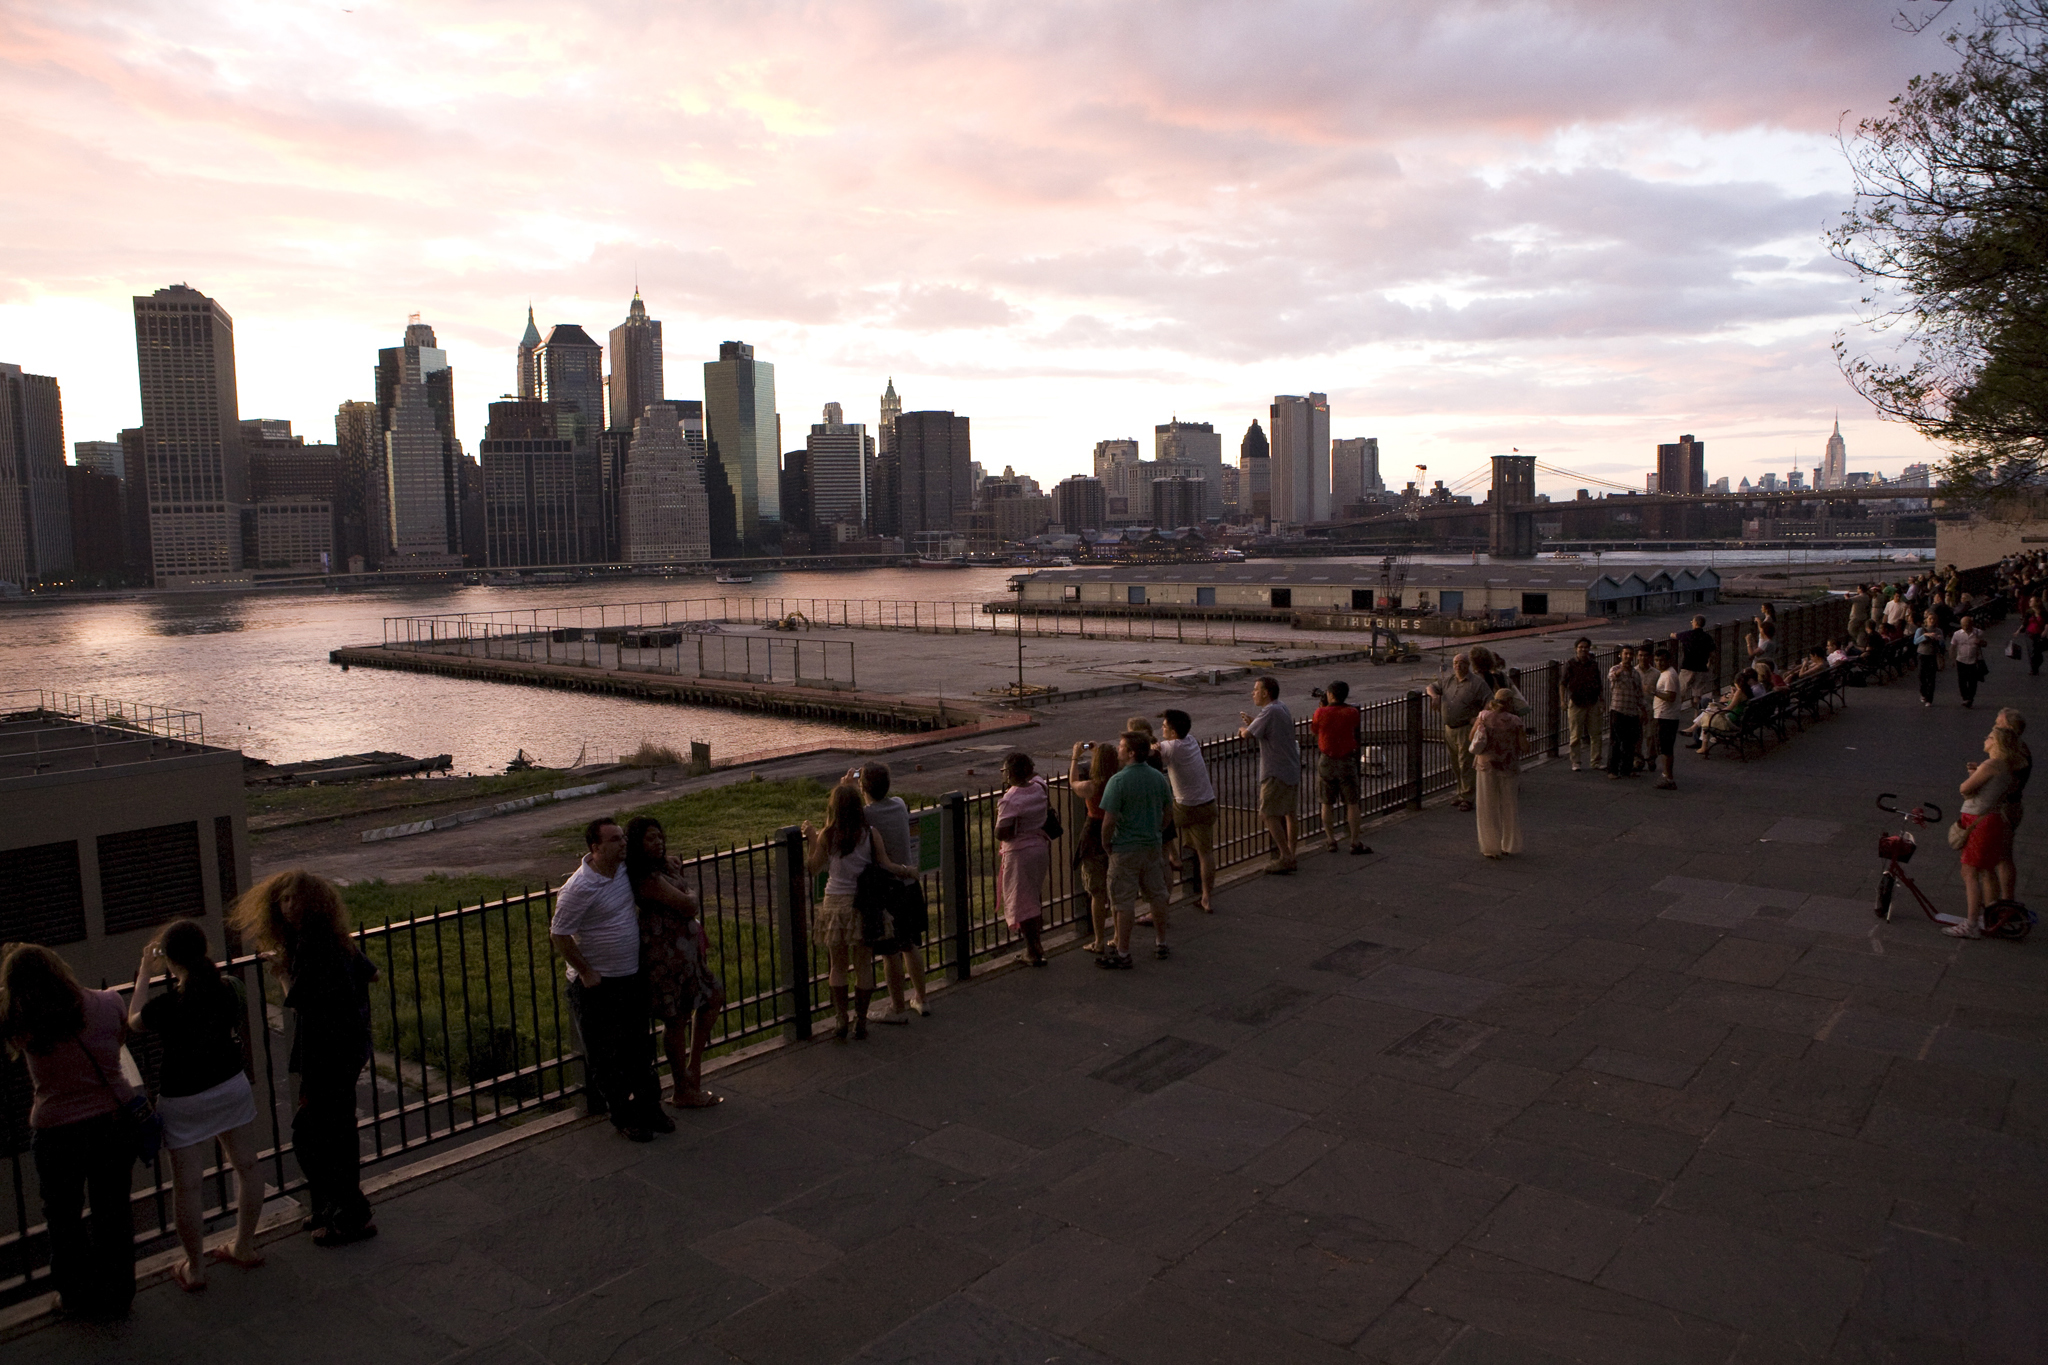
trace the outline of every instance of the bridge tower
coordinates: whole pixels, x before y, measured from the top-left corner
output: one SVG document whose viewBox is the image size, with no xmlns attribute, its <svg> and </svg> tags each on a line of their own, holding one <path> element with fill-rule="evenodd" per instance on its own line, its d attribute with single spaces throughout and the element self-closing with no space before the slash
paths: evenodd
<svg viewBox="0 0 2048 1365">
<path fill-rule="evenodd" d="M 1531 558 L 1537 554 L 1537 542 L 1533 520 L 1535 456 L 1498 455 L 1492 457 L 1493 473 L 1490 505 L 1489 552 L 1493 558 Z"/>
</svg>

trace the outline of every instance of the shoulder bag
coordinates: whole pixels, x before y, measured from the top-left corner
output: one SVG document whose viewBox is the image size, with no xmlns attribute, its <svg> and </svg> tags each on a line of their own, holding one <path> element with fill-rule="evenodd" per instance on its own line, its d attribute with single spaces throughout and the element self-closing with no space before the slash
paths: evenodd
<svg viewBox="0 0 2048 1365">
<path fill-rule="evenodd" d="M 100 1082 L 117 1102 L 117 1124 L 127 1135 L 133 1159 L 147 1166 L 155 1166 L 162 1145 L 163 1135 L 162 1119 L 151 1104 L 145 1092 L 135 1092 L 124 1100 L 107 1079 L 101 1066 L 80 1037 L 73 1040 L 87 1058 Z"/>
<path fill-rule="evenodd" d="M 1063 825 L 1060 819 L 1056 794 L 1048 787 L 1046 788 L 1047 810 L 1042 830 L 1049 841 L 1059 839 L 1063 833 Z"/>
</svg>

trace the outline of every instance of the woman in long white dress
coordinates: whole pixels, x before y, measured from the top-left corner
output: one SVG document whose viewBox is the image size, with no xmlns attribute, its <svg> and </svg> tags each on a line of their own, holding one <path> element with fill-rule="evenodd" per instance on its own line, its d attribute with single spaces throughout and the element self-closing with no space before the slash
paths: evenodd
<svg viewBox="0 0 2048 1365">
<path fill-rule="evenodd" d="M 1518 803 L 1519 762 L 1527 750 L 1526 726 L 1515 707 L 1516 695 L 1511 689 L 1501 688 L 1474 723 L 1470 745 L 1476 768 L 1476 825 L 1481 854 L 1491 859 L 1521 852 Z"/>
</svg>

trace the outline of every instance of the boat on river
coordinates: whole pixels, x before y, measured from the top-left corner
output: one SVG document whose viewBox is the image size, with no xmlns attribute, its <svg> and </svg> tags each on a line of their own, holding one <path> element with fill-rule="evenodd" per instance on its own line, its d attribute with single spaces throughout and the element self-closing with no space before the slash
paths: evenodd
<svg viewBox="0 0 2048 1365">
<path fill-rule="evenodd" d="M 751 584 L 754 580 L 752 575 L 737 573 L 730 571 L 721 571 L 716 575 L 714 582 L 719 585 L 742 585 Z"/>
</svg>

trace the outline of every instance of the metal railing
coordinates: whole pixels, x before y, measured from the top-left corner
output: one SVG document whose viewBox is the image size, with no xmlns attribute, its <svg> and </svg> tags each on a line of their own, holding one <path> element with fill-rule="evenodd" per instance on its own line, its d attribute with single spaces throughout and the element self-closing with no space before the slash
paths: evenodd
<svg viewBox="0 0 2048 1365">
<path fill-rule="evenodd" d="M 459 1144 L 509 1118 L 570 1102 L 585 1086 L 560 967 L 548 940 L 555 893 L 545 888 L 475 905 L 357 929 L 358 943 L 380 974 L 372 990 L 373 1061 L 358 1087 L 359 1135 L 365 1164 L 393 1163 Z M 807 1039 L 825 1003 L 826 954 L 808 935 L 813 879 L 806 875 L 799 830 L 788 826 L 766 841 L 701 855 L 684 863 L 684 878 L 698 897 L 727 1003 L 708 1047 L 724 1052 L 781 1033 Z M 932 926 L 922 950 L 927 972 L 962 979 L 1020 946 L 998 904 L 996 821 L 1000 790 L 970 795 L 952 791 L 912 816 Z M 1450 790 L 1454 779 L 1433 703 L 1419 692 L 1362 706 L 1361 813 L 1381 817 Z M 251 1011 L 266 1194 L 291 1194 L 305 1184 L 287 1159 L 292 1101 L 283 995 L 262 958 L 243 955 L 224 967 L 244 983 Z M 0 1064 L 0 1133 L 10 1165 L 12 1199 L 0 1224 L 0 1303 L 47 1288 L 47 1236 L 32 1198 L 26 1069 Z M 1219 799 L 1214 857 L 1220 870 L 1268 856 L 1268 838 L 1259 814 L 1258 759 L 1254 744 L 1230 735 L 1201 746 Z M 1051 781 L 1068 831 L 1055 847 L 1044 903 L 1047 929 L 1071 926 L 1085 911 L 1086 897 L 1071 857 L 1086 816 L 1061 774 Z M 168 1161 L 137 1171 L 132 1194 L 138 1248 L 147 1251 L 173 1244 Z M 1554 663 L 1518 675 L 1532 706 L 1532 752 L 1556 752 L 1558 714 Z M 1305 717 L 1294 726 L 1305 761 L 1296 805 L 1299 836 L 1305 842 L 1323 833 L 1313 733 Z M 208 1224 L 225 1222 L 231 1190 L 225 1168 L 208 1168 Z M 138 1035 L 130 1045 L 153 1091 L 160 1058 L 151 1035 Z"/>
<path fill-rule="evenodd" d="M 96 695 L 43 689 L 22 689 L 0 692 L 0 718 L 12 719 L 34 717 L 64 720 L 198 745 L 205 743 L 202 717 L 199 713 L 151 703 L 109 698 Z"/>
</svg>

